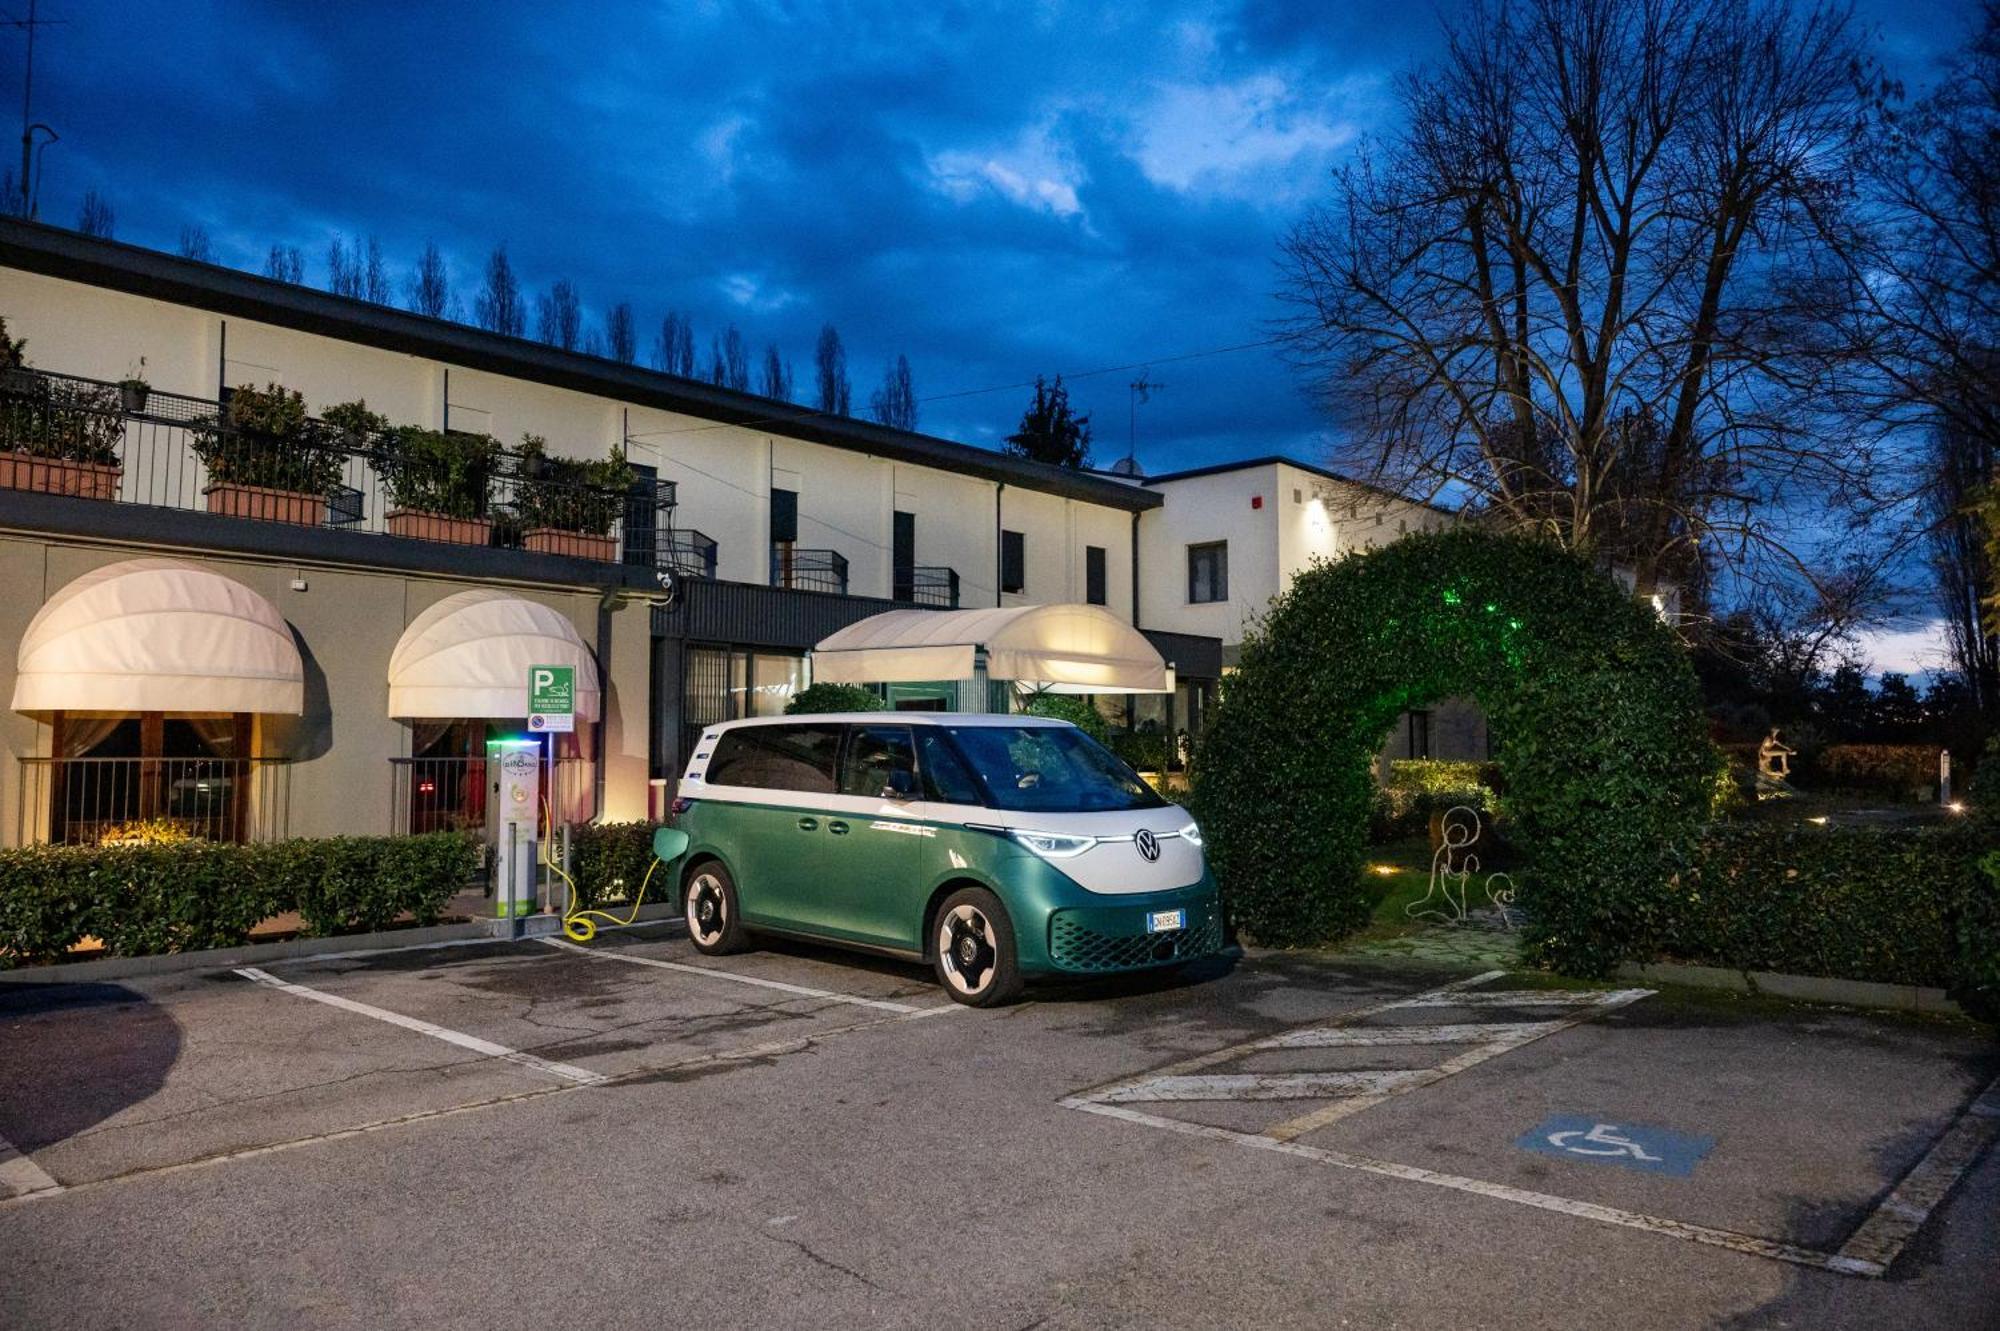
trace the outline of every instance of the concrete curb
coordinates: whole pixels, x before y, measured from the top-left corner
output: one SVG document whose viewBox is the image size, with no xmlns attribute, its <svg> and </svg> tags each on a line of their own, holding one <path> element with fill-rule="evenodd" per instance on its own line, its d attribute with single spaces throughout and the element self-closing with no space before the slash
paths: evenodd
<svg viewBox="0 0 2000 1331">
<path fill-rule="evenodd" d="M 428 946 L 510 941 L 494 937 L 488 920 L 320 938 L 305 938 L 266 943 L 252 943 L 226 948 L 133 957 L 114 957 L 64 964 L 31 966 L 0 970 L 0 987 L 78 984 L 196 971 L 260 965 L 287 960 L 396 950 Z M 636 915 L 639 923 L 678 918 L 678 910 L 669 904 L 642 907 Z"/>
<path fill-rule="evenodd" d="M 1890 1009 L 1933 1015 L 1965 1016 L 1964 1011 L 1939 988 L 1822 977 L 1802 976 L 1672 963 L 1626 964 L 1620 966 L 1615 974 L 1622 979 L 1748 993 L 1804 1001 Z"/>
</svg>

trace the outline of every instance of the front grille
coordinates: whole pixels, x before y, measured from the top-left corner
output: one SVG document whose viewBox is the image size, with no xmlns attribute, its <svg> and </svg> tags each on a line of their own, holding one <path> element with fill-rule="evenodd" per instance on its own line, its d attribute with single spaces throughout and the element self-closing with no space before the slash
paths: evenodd
<svg viewBox="0 0 2000 1331">
<path fill-rule="evenodd" d="M 1133 909 L 1065 909 L 1054 912 L 1050 926 L 1050 955 L 1056 965 L 1067 970 L 1098 973 L 1131 970 L 1192 959 L 1213 953 L 1221 947 L 1221 920 L 1213 906 L 1190 905 L 1188 926 L 1181 930 L 1149 934 L 1144 931 L 1146 911 Z"/>
</svg>

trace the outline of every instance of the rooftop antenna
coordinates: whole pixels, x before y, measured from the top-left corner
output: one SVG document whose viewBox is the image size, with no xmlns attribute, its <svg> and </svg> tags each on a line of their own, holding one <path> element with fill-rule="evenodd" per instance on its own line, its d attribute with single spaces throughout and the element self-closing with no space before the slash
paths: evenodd
<svg viewBox="0 0 2000 1331">
<path fill-rule="evenodd" d="M 1126 457 L 1112 469 L 1122 475 L 1139 476 L 1143 474 L 1136 460 L 1136 409 L 1138 405 L 1149 403 L 1151 394 L 1165 388 L 1167 384 L 1151 379 L 1149 370 L 1142 370 L 1138 378 L 1128 383 L 1128 452 Z"/>
<path fill-rule="evenodd" d="M 37 13 L 37 0 L 29 0 L 27 18 L 0 20 L 1 25 L 25 31 L 27 36 L 24 81 L 21 143 L 20 210 L 23 216 L 34 217 L 36 200 L 30 183 L 34 164 L 38 155 L 34 153 L 33 142 L 36 131 L 43 131 L 52 142 L 58 137 L 48 125 L 32 121 L 32 88 L 35 39 L 38 28 L 66 22 L 62 20 L 39 20 Z"/>
</svg>

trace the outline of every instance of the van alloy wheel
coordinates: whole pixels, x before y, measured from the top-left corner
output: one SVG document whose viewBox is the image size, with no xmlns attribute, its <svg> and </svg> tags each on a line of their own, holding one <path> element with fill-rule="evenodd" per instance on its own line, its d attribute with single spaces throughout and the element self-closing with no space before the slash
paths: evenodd
<svg viewBox="0 0 2000 1331">
<path fill-rule="evenodd" d="M 999 899 L 984 888 L 964 888 L 943 901 L 936 917 L 933 958 L 941 982 L 955 1001 L 974 1006 L 992 1006 L 1010 1001 L 1020 993 L 1021 980 L 1016 963 L 1011 921 Z"/>
<path fill-rule="evenodd" d="M 686 881 L 684 916 L 690 939 L 697 951 L 710 955 L 721 955 L 741 950 L 745 943 L 734 883 L 720 862 L 711 861 L 698 866 Z"/>
</svg>

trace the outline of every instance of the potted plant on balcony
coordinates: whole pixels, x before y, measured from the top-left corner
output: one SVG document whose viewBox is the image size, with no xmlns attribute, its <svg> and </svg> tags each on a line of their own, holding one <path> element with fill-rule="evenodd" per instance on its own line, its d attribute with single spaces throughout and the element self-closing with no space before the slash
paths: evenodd
<svg viewBox="0 0 2000 1331">
<path fill-rule="evenodd" d="M 144 378 L 145 358 L 140 356 L 136 368 L 118 383 L 118 387 L 123 411 L 128 414 L 144 414 L 150 395 L 150 383 Z"/>
<path fill-rule="evenodd" d="M 329 427 L 308 417 L 301 394 L 273 383 L 261 390 L 249 385 L 234 388 L 221 415 L 199 424 L 192 432 L 191 447 L 208 471 L 208 483 L 204 490 L 210 513 L 313 526 L 320 525 L 326 514 L 328 497 L 341 479 L 344 456 Z"/>
<path fill-rule="evenodd" d="M 502 449 L 498 440 L 488 435 L 407 426 L 387 431 L 376 440 L 369 465 L 382 477 L 391 503 L 386 522 L 390 534 L 417 539 L 484 546 L 491 542 L 493 524 L 489 511 L 492 480 Z"/>
<path fill-rule="evenodd" d="M 50 379 L 27 367 L 24 340 L 7 337 L 4 320 L 0 320 L 0 487 L 104 500 L 116 498 L 122 469 L 118 448 L 124 437 L 117 392 L 103 385 Z"/>
<path fill-rule="evenodd" d="M 515 507 L 522 529 L 522 545 L 529 550 L 604 562 L 615 562 L 618 552 L 612 528 L 622 515 L 634 474 L 619 446 L 605 459 L 570 459 L 549 457 L 543 437 L 525 434 L 515 464 Z"/>
</svg>

